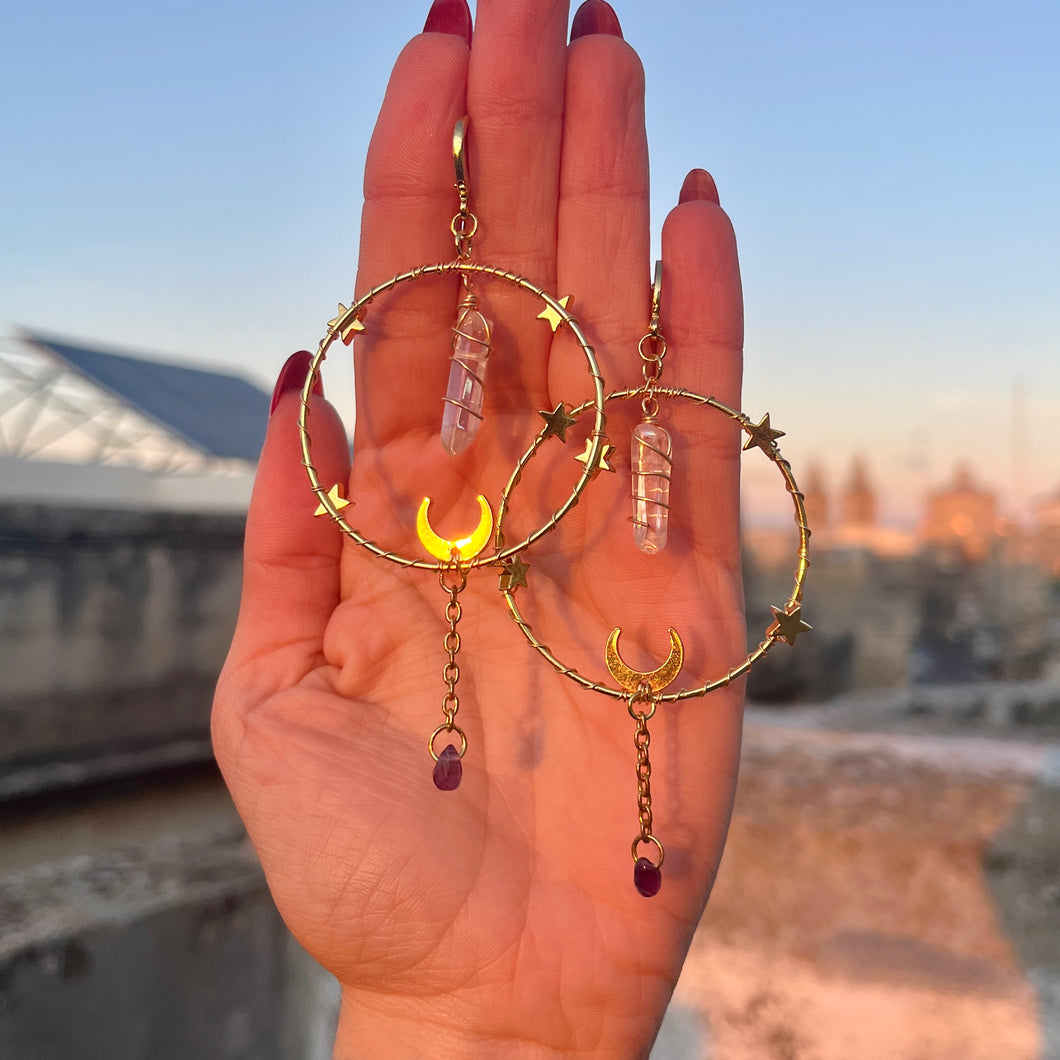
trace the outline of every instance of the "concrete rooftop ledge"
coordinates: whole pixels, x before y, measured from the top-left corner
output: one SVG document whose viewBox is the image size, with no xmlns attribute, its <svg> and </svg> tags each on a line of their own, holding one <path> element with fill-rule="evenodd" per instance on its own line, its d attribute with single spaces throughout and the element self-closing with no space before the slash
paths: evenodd
<svg viewBox="0 0 1060 1060">
<path fill-rule="evenodd" d="M 1060 787 L 1060 742 L 1033 743 L 1027 740 L 939 733 L 882 732 L 818 728 L 819 714 L 749 708 L 745 716 L 744 737 L 744 754 L 796 749 L 820 761 L 824 766 L 852 756 L 890 760 L 895 767 L 914 764 L 932 768 L 954 777 L 969 776 L 1007 778 Z"/>
</svg>

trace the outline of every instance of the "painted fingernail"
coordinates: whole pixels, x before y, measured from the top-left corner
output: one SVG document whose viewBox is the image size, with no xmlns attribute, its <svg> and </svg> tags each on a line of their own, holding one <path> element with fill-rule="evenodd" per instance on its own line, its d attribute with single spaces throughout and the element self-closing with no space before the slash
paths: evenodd
<svg viewBox="0 0 1060 1060">
<path fill-rule="evenodd" d="M 698 200 L 705 200 L 720 205 L 720 200 L 714 179 L 706 170 L 696 168 L 690 171 L 683 182 L 679 196 L 679 203 Z"/>
<path fill-rule="evenodd" d="M 433 32 L 449 34 L 463 38 L 470 49 L 472 41 L 472 19 L 467 0 L 434 0 L 427 17 L 423 32 Z"/>
<path fill-rule="evenodd" d="M 606 34 L 622 38 L 623 34 L 615 10 L 604 0 L 585 0 L 578 9 L 573 20 L 570 37 L 571 41 L 586 36 L 596 34 Z"/>
<path fill-rule="evenodd" d="M 289 357 L 282 367 L 273 392 L 270 408 L 271 417 L 283 395 L 289 391 L 302 389 L 309 372 L 312 356 L 308 351 L 298 351 Z M 319 373 L 314 380 L 312 392 L 321 396 L 324 394 L 323 384 Z"/>
</svg>

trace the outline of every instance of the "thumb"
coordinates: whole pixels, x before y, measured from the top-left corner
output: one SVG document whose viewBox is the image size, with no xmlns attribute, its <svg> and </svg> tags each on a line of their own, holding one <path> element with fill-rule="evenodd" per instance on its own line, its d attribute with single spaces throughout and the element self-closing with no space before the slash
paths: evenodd
<svg viewBox="0 0 1060 1060">
<path fill-rule="evenodd" d="M 301 391 L 309 372 L 311 354 L 302 350 L 288 358 L 276 383 L 269 423 L 248 513 L 244 553 L 243 590 L 235 635 L 219 684 L 214 709 L 214 733 L 219 752 L 229 738 L 239 738 L 242 715 L 267 696 L 299 681 L 321 661 L 324 631 L 339 601 L 339 563 L 344 537 L 328 516 L 313 517 L 318 504 L 303 467 L 297 418 Z M 349 444 L 340 416 L 324 399 L 319 376 L 310 395 L 309 418 L 312 430 L 312 458 L 322 483 L 347 485 L 350 468 Z"/>
</svg>

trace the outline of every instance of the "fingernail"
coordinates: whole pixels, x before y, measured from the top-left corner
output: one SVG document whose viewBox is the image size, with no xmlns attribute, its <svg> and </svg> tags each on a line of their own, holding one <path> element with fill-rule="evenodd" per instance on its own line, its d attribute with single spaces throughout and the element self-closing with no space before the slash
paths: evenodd
<svg viewBox="0 0 1060 1060">
<path fill-rule="evenodd" d="M 686 177 L 682 185 L 679 196 L 679 203 L 698 200 L 710 201 L 720 206 L 719 194 L 713 177 L 705 170 L 696 168 L 691 170 Z"/>
<path fill-rule="evenodd" d="M 463 38 L 470 49 L 472 41 L 472 19 L 467 0 L 434 0 L 427 17 L 423 32 L 435 32 L 453 35 Z"/>
<path fill-rule="evenodd" d="M 578 9 L 573 20 L 570 37 L 570 41 L 593 34 L 606 34 L 622 38 L 623 34 L 615 10 L 604 0 L 585 0 Z"/>
<path fill-rule="evenodd" d="M 312 356 L 308 351 L 298 351 L 289 357 L 282 367 L 273 392 L 270 408 L 271 417 L 283 395 L 289 391 L 302 389 L 309 372 Z M 321 397 L 324 393 L 322 379 L 318 373 L 311 391 Z"/>
</svg>

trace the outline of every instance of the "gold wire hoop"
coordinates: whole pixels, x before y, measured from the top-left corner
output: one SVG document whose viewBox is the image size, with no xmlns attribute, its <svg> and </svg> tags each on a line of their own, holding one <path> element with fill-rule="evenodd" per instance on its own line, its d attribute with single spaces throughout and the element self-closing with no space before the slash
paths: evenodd
<svg viewBox="0 0 1060 1060">
<path fill-rule="evenodd" d="M 453 722 L 453 724 L 443 723 L 433 731 L 428 739 L 428 750 L 432 759 L 437 762 L 440 756 L 434 751 L 434 744 L 439 735 L 443 733 L 455 733 L 460 737 L 461 746 L 458 752 L 459 757 L 463 758 L 466 753 L 468 745 L 467 737 L 461 728 Z"/>
<path fill-rule="evenodd" d="M 654 846 L 658 854 L 658 861 L 654 863 L 655 868 L 661 868 L 665 859 L 665 851 L 660 841 L 653 835 L 649 835 L 645 837 L 639 835 L 632 841 L 631 850 L 633 859 L 635 863 L 642 855 L 639 854 L 639 848 L 642 843 L 648 843 Z"/>
<path fill-rule="evenodd" d="M 789 611 L 801 602 L 804 581 L 809 565 L 808 555 L 810 532 L 807 522 L 803 495 L 799 490 L 788 461 L 783 458 L 774 439 L 765 446 L 758 446 L 777 467 L 793 500 L 799 543 L 793 588 L 784 610 Z M 537 638 L 530 623 L 523 617 L 514 598 L 514 586 L 504 584 L 502 579 L 500 590 L 505 597 L 511 616 L 530 644 L 560 675 L 570 678 L 585 689 L 619 699 L 629 699 L 629 692 L 587 678 L 558 659 L 551 649 Z M 740 663 L 721 676 L 698 687 L 656 696 L 656 702 L 672 702 L 701 696 L 726 686 L 749 671 L 783 635 L 780 629 L 767 628 L 764 640 Z M 713 398 L 675 387 L 656 387 L 651 390 L 653 397 L 689 401 L 712 408 L 740 424 L 742 430 L 754 439 L 757 425 L 743 412 L 734 410 Z M 497 521 L 497 534 L 501 533 L 512 490 L 518 485 L 525 467 L 545 439 L 543 430 L 519 461 L 503 493 Z M 613 392 L 605 397 L 605 403 L 614 400 L 627 400 L 643 396 L 649 388 L 642 386 Z M 571 411 L 571 417 L 580 417 L 592 404 L 587 402 Z"/>
<path fill-rule="evenodd" d="M 494 536 L 496 552 L 460 562 L 460 567 L 468 569 L 505 562 L 550 531 L 577 502 L 591 478 L 602 449 L 606 443 L 603 381 L 594 350 L 578 322 L 556 298 L 521 275 L 491 265 L 462 260 L 420 266 L 400 274 L 371 289 L 348 308 L 340 306 L 340 314 L 330 322 L 328 332 L 318 345 L 302 389 L 298 421 L 303 464 L 311 487 L 321 506 L 346 536 L 376 556 L 404 567 L 437 570 L 451 566 L 447 561 L 414 559 L 383 548 L 364 536 L 345 519 L 322 483 L 312 461 L 309 422 L 310 398 L 323 361 L 335 340 L 363 330 L 364 311 L 378 296 L 402 284 L 428 276 L 455 273 L 465 277 L 474 274 L 491 276 L 527 291 L 544 302 L 560 321 L 568 326 L 585 356 L 594 390 L 594 398 L 580 406 L 580 412 L 592 408 L 595 412 L 591 450 L 583 471 L 569 496 L 545 523 L 522 541 L 507 548 L 498 545 L 503 539 L 498 531 Z"/>
</svg>

